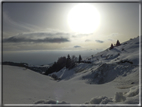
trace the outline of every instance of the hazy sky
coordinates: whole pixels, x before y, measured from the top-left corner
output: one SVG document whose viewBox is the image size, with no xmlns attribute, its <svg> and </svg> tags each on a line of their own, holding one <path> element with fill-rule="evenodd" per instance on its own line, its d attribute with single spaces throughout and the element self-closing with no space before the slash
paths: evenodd
<svg viewBox="0 0 142 107">
<path fill-rule="evenodd" d="M 3 54 L 4 60 L 10 60 L 17 59 L 17 61 L 25 62 L 31 58 L 32 62 L 34 62 L 33 59 L 40 58 L 44 60 L 51 60 L 45 63 L 51 62 L 56 58 L 63 55 L 61 53 L 67 54 L 68 53 L 75 52 L 76 55 L 81 54 L 87 55 L 87 52 L 91 54 L 96 52 L 99 50 L 103 50 L 109 47 L 111 43 L 115 44 L 117 39 L 118 41 L 123 42 L 139 35 L 139 3 L 94 3 L 86 4 L 91 7 L 95 8 L 98 13 L 95 13 L 95 10 L 88 10 L 89 7 L 85 7 L 80 9 L 79 3 L 3 3 Z M 94 32 L 84 33 L 85 29 L 93 29 L 94 27 Z M 76 29 L 82 28 L 80 32 L 74 31 L 71 27 L 71 24 L 73 24 L 72 27 Z M 77 13 L 70 16 L 72 9 L 77 9 L 72 13 Z M 93 23 L 92 28 L 91 25 L 87 24 L 89 21 Z M 93 25 L 97 24 L 98 21 L 99 23 L 96 29 Z M 81 25 L 77 25 L 79 21 Z M 98 16 L 99 13 L 99 19 L 96 19 Z M 69 19 L 72 19 L 70 24 Z M 51 59 L 52 55 L 56 57 L 52 58 Z M 81 12 L 83 11 L 87 10 L 87 12 Z M 83 30 L 82 26 L 85 26 Z M 76 21 L 77 17 L 79 19 Z M 56 53 L 55 55 L 52 53 Z M 22 56 L 18 56 L 18 54 Z M 94 14 L 94 16 L 91 15 Z M 45 53 L 51 53 L 50 54 Z"/>
</svg>

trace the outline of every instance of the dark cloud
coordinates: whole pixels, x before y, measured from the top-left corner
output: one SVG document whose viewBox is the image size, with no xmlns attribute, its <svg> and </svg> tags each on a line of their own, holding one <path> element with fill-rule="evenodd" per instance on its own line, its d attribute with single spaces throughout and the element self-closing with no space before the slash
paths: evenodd
<svg viewBox="0 0 142 107">
<path fill-rule="evenodd" d="M 11 38 L 4 39 L 3 42 L 10 43 L 15 43 L 28 42 L 41 43 L 59 43 L 68 42 L 70 41 L 66 38 L 47 38 L 49 37 L 42 39 L 35 39 L 20 37 L 9 37 Z"/>
<path fill-rule="evenodd" d="M 26 37 L 24 36 L 31 37 L 48 37 L 59 36 L 57 37 L 62 36 L 69 36 L 70 34 L 69 33 L 59 32 L 50 32 L 52 33 L 48 32 L 34 32 L 30 33 L 22 33 L 16 36 L 18 36 L 23 37 L 21 36 Z"/>
<path fill-rule="evenodd" d="M 98 40 L 94 40 L 99 43 L 104 43 L 104 41 Z"/>
<path fill-rule="evenodd" d="M 81 48 L 81 46 L 74 46 L 74 48 Z"/>
</svg>

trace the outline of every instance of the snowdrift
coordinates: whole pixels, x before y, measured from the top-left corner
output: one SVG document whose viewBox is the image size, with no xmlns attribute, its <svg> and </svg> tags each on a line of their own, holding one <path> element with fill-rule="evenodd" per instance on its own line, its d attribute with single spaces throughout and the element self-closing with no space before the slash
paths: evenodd
<svg viewBox="0 0 142 107">
<path fill-rule="evenodd" d="M 139 104 L 139 86 L 135 86 L 131 88 L 130 89 L 129 91 L 124 93 L 120 92 L 116 92 L 114 96 L 115 97 L 109 98 L 105 96 L 102 96 L 91 98 L 91 100 L 84 103 L 85 104 L 113 104 L 117 103 L 121 104 L 119 103 L 126 104 Z M 50 100 L 46 101 L 42 100 L 35 103 L 36 104 L 71 104 L 69 103 L 68 103 L 64 101 L 58 102 L 60 101 Z"/>
</svg>

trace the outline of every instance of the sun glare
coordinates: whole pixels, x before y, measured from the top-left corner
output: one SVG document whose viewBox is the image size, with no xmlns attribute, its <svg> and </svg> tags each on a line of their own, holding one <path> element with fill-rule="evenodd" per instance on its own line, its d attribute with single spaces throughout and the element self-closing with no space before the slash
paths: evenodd
<svg viewBox="0 0 142 107">
<path fill-rule="evenodd" d="M 70 12 L 69 13 L 68 18 L 68 22 L 71 29 L 72 30 L 75 32 L 82 33 L 91 33 L 95 31 L 98 27 L 100 23 L 100 15 L 99 13 L 94 6 L 91 5 L 86 3 L 83 3 L 79 4 L 72 8 Z"/>
</svg>

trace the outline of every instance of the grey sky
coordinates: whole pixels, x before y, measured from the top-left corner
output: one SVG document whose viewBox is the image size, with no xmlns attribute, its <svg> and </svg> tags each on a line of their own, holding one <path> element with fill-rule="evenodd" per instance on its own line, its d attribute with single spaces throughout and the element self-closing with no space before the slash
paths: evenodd
<svg viewBox="0 0 142 107">
<path fill-rule="evenodd" d="M 3 3 L 3 12 L 2 17 L 3 15 L 3 50 L 6 55 L 10 55 L 10 52 L 15 52 L 22 51 L 23 53 L 27 51 L 39 51 L 43 50 L 46 51 L 57 50 L 68 51 L 68 50 L 72 51 L 81 50 L 79 51 L 92 50 L 101 49 L 101 50 L 105 49 L 109 47 L 111 43 L 115 43 L 118 39 L 122 42 L 139 35 L 139 3 L 90 3 L 97 9 L 100 14 L 100 24 L 96 31 L 92 33 L 88 34 L 82 34 L 74 32 L 70 29 L 68 22 L 68 15 L 70 11 L 73 7 L 77 5 L 77 3 Z M 74 48 L 77 46 L 82 48 Z"/>
</svg>

